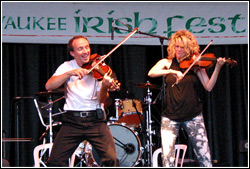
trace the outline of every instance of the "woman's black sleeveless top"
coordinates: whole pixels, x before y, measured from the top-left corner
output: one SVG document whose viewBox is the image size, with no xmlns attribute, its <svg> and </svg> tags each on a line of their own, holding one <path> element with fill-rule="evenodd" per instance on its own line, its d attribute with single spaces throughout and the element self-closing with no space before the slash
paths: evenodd
<svg viewBox="0 0 250 169">
<path fill-rule="evenodd" d="M 200 97 L 202 93 L 203 89 L 201 85 L 201 83 L 198 77 L 194 72 L 195 71 L 191 70 L 184 76 L 184 78 L 179 81 L 180 82 L 173 87 L 171 86 L 176 82 L 176 78 L 171 74 L 166 75 L 166 91 L 164 108 L 162 114 L 163 116 L 167 117 L 172 120 L 179 121 L 186 121 L 190 120 L 201 113 L 203 106 L 202 107 L 202 102 Z M 170 67 L 170 69 L 179 70 L 183 72 L 186 70 L 180 70 L 179 64 L 176 59 L 173 59 L 173 61 Z"/>
</svg>

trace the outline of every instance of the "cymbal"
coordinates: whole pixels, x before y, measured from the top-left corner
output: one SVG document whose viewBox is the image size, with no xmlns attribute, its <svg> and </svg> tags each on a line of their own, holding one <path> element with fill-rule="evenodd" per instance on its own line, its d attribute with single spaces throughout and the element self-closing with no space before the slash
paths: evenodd
<svg viewBox="0 0 250 169">
<path fill-rule="evenodd" d="M 159 90 L 162 88 L 160 86 L 152 84 L 149 82 L 145 83 L 134 83 L 135 86 L 142 88 L 148 88 L 149 86 L 149 89 L 155 89 Z"/>
<path fill-rule="evenodd" d="M 43 96 L 58 95 L 63 95 L 64 94 L 64 90 L 58 89 L 59 90 L 55 90 L 49 91 L 39 92 L 34 95 L 38 96 Z"/>
</svg>

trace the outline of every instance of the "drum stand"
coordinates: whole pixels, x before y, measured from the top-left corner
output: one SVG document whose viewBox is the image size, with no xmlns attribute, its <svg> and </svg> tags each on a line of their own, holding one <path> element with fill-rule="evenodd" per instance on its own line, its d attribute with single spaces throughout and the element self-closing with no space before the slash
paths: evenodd
<svg viewBox="0 0 250 169">
<path fill-rule="evenodd" d="M 118 121 L 119 119 L 118 110 L 119 112 L 119 107 L 121 106 L 120 101 L 120 99 L 115 99 L 115 107 L 116 113 L 116 117 L 110 117 L 110 120 L 113 121 Z"/>
<path fill-rule="evenodd" d="M 152 124 L 151 115 L 151 106 L 152 98 L 151 100 L 152 93 L 149 88 L 151 86 L 147 86 L 147 95 L 145 99 L 146 104 L 148 104 L 148 110 L 146 112 L 146 129 L 147 135 L 146 139 L 147 143 L 145 147 L 146 151 L 148 155 L 146 161 L 147 159 L 146 163 L 147 161 L 148 166 L 152 167 L 152 161 L 153 163 L 152 156 L 152 145 L 153 147 L 152 138 L 152 134 L 155 134 L 155 131 L 152 131 L 151 124 Z M 147 83 L 149 83 L 148 81 Z"/>
<path fill-rule="evenodd" d="M 48 107 L 49 105 L 48 111 L 49 109 L 49 143 L 52 143 L 53 142 L 53 138 L 52 125 L 52 111 L 53 103 L 52 98 L 50 95 L 49 99 L 48 103 L 49 101 Z"/>
<path fill-rule="evenodd" d="M 64 96 L 54 101 L 52 101 L 52 96 L 50 95 L 48 100 L 48 104 L 44 106 L 43 106 L 40 108 L 44 108 L 48 107 L 49 117 L 49 127 L 48 125 L 49 131 L 49 143 L 53 143 L 53 134 L 52 127 L 53 127 L 52 120 L 53 122 L 52 116 L 56 116 L 54 115 L 52 115 L 52 108 L 54 103 L 64 98 Z M 66 113 L 64 112 L 60 112 L 62 113 L 58 113 L 55 115 Z"/>
<path fill-rule="evenodd" d="M 85 155 L 89 156 L 90 154 L 90 152 L 86 152 L 84 151 L 86 148 L 87 143 L 86 146 L 84 143 L 80 143 L 78 147 L 82 150 L 79 151 L 81 152 L 77 154 L 79 155 L 77 155 L 80 160 L 74 167 L 80 166 L 78 167 L 83 167 L 83 164 L 87 165 L 88 163 L 89 162 L 84 160 L 84 155 L 87 156 Z M 87 157 L 86 160 L 88 159 Z"/>
</svg>

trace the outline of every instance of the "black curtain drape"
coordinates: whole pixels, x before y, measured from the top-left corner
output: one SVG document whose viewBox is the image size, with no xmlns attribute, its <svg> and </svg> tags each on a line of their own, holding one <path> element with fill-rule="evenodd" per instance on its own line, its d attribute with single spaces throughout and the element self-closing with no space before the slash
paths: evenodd
<svg viewBox="0 0 250 169">
<path fill-rule="evenodd" d="M 3 157 L 9 161 L 11 166 L 33 166 L 33 148 L 43 142 L 39 139 L 41 135 L 45 130 L 40 121 L 33 100 L 30 96 L 33 96 L 40 92 L 45 91 L 45 83 L 50 77 L 61 63 L 72 58 L 67 52 L 65 44 L 30 44 L 2 43 L 2 114 L 1 118 L 2 122 L 2 131 L 6 138 L 32 138 L 32 141 L 26 142 L 2 142 L 3 148 Z M 213 160 L 219 161 L 214 165 L 234 167 L 248 166 L 248 152 L 244 147 L 244 142 L 248 141 L 248 54 L 248 45 L 245 44 L 241 45 L 213 45 L 205 52 L 210 53 L 214 53 L 216 57 L 224 57 L 233 59 L 237 61 L 238 65 L 232 68 L 228 65 L 223 66 L 214 89 L 209 93 L 204 91 L 204 114 Z M 160 45 L 156 46 L 124 45 L 116 50 L 110 57 L 105 60 L 116 74 L 118 79 L 121 84 L 122 91 L 127 94 L 133 95 L 136 99 L 140 100 L 143 105 L 146 94 L 146 89 L 135 86 L 134 83 L 144 83 L 148 82 L 161 86 L 162 84 L 162 78 L 150 78 L 146 75 L 150 69 L 162 56 Z M 160 94 L 160 90 L 152 90 L 152 100 L 157 102 L 152 107 L 152 111 L 153 129 L 157 132 L 153 137 L 154 149 L 160 147 L 160 121 L 161 97 L 156 97 Z M 91 44 L 92 53 L 97 53 L 101 55 L 107 54 L 116 45 L 99 45 Z M 187 158 L 195 158 L 184 132 L 181 131 L 178 142 L 185 142 L 188 146 Z M 210 77 L 214 67 L 207 70 Z M 166 56 L 166 45 L 164 51 Z M 201 45 L 201 50 L 205 47 Z M 47 98 L 42 98 L 46 101 Z M 112 110 L 112 107 L 107 108 Z"/>
</svg>

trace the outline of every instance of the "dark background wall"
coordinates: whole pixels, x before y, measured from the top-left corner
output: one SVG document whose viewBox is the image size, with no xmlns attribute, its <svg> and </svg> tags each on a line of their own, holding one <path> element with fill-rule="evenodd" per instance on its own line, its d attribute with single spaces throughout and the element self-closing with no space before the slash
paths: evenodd
<svg viewBox="0 0 250 169">
<path fill-rule="evenodd" d="M 67 53 L 65 44 L 30 44 L 2 43 L 2 129 L 6 138 L 32 138 L 31 142 L 4 142 L 3 157 L 9 161 L 11 166 L 33 166 L 33 158 L 32 154 L 35 146 L 43 143 L 39 139 L 41 135 L 45 130 L 40 121 L 33 100 L 23 96 L 35 96 L 37 93 L 45 91 L 45 83 L 63 61 L 73 59 Z M 242 147 L 242 143 L 248 139 L 248 52 L 248 45 L 214 45 L 210 46 L 206 53 L 214 53 L 216 57 L 224 57 L 236 60 L 239 64 L 235 67 L 231 68 L 227 65 L 223 66 L 214 89 L 209 93 L 204 91 L 204 115 L 213 159 L 218 161 L 217 166 L 232 166 L 237 167 L 244 166 L 248 166 L 248 152 Z M 121 45 L 110 57 L 105 60 L 108 65 L 115 71 L 122 88 L 120 95 L 126 97 L 125 93 L 132 95 L 141 102 L 145 111 L 144 99 L 146 95 L 146 89 L 135 86 L 134 83 L 146 83 L 147 80 L 153 84 L 162 86 L 162 78 L 149 78 L 147 74 L 149 70 L 156 62 L 162 58 L 161 46 Z M 160 147 L 160 135 L 159 131 L 160 121 L 161 100 L 157 99 L 155 104 L 152 105 L 152 111 L 153 129 L 157 131 L 153 137 L 154 149 Z M 91 44 L 92 53 L 97 53 L 102 55 L 106 54 L 116 46 L 112 45 L 99 45 Z M 181 131 L 178 141 L 184 143 L 188 144 L 188 149 L 187 158 L 194 158 L 192 150 L 185 133 Z M 159 93 L 160 95 L 160 90 L 152 90 L 152 99 L 154 102 Z M 56 112 L 62 103 L 56 103 L 54 111 Z M 214 67 L 207 70 L 210 77 Z M 111 115 L 114 108 L 112 104 L 109 108 Z M 39 97 L 40 100 L 47 101 L 47 97 Z M 166 46 L 164 46 L 164 56 L 166 56 Z M 53 96 L 54 100 L 60 96 Z M 206 46 L 201 46 L 201 51 L 202 49 Z M 55 127 L 55 135 L 57 128 Z"/>
</svg>

